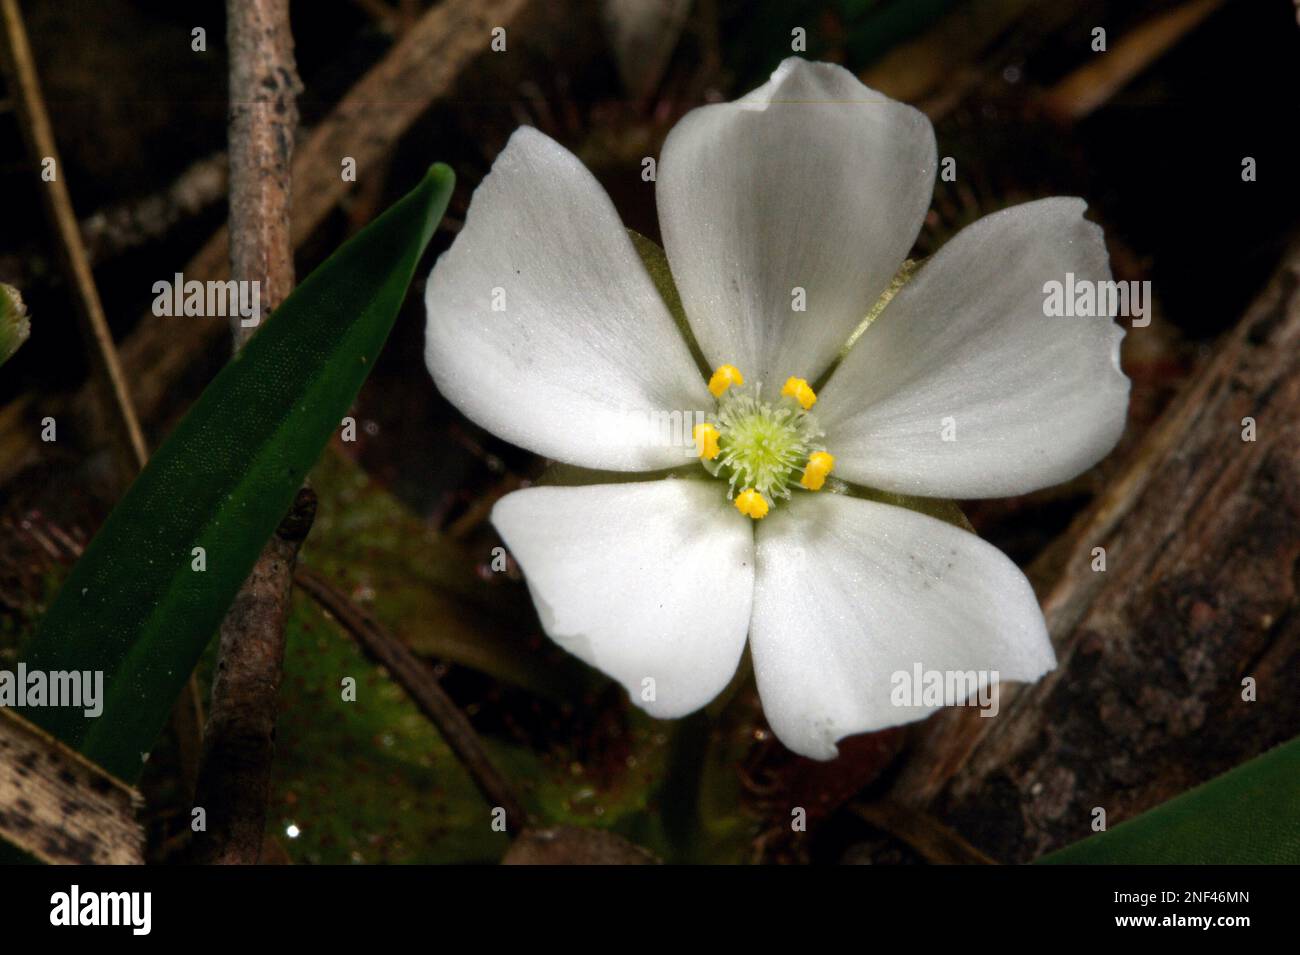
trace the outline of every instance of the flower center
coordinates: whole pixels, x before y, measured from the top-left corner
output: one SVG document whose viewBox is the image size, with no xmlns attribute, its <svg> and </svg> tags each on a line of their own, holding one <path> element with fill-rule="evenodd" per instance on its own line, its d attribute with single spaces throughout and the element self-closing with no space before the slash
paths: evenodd
<svg viewBox="0 0 1300 955">
<path fill-rule="evenodd" d="M 811 491 L 820 491 L 835 461 L 820 442 L 823 433 L 810 412 L 818 397 L 804 379 L 789 377 L 776 400 L 764 401 L 761 384 L 745 388 L 743 375 L 732 365 L 723 365 L 713 374 L 708 387 L 718 401 L 716 412 L 695 428 L 694 436 L 702 465 L 713 475 L 728 481 L 730 498 L 740 512 L 756 520 L 763 518 L 777 501 L 789 499 L 795 486 Z"/>
</svg>

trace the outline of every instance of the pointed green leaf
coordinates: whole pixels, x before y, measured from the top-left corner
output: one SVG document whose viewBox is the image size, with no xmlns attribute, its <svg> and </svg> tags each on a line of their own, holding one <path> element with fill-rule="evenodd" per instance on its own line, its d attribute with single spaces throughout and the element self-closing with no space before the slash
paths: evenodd
<svg viewBox="0 0 1300 955">
<path fill-rule="evenodd" d="M 360 389 L 388 335 L 420 259 L 444 211 L 455 179 L 447 166 L 434 165 L 419 186 L 345 244 L 303 282 L 210 385 L 118 504 L 70 575 L 25 651 L 28 670 L 98 670 L 104 673 L 103 712 L 88 719 L 80 708 L 28 708 L 25 715 L 125 780 L 135 780 L 179 692 L 264 545 L 287 510 L 296 491 Z"/>
</svg>

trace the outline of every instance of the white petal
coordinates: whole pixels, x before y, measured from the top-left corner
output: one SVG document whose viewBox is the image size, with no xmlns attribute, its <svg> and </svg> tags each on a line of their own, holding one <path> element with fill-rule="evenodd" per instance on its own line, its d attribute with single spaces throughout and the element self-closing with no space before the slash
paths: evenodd
<svg viewBox="0 0 1300 955">
<path fill-rule="evenodd" d="M 730 507 L 719 482 L 688 479 L 663 479 L 636 483 L 579 487 L 536 487 L 512 493 L 496 504 L 491 519 L 524 572 L 545 631 L 562 647 L 626 686 L 632 701 L 657 718 L 676 718 L 706 705 L 725 687 L 737 668 L 749 624 L 754 575 L 753 534 L 749 520 Z M 644 699 L 648 679 L 653 681 L 654 700 Z"/>
<path fill-rule="evenodd" d="M 791 374 L 813 381 L 828 364 L 894 276 L 915 239 L 931 199 L 935 168 L 935 142 L 931 124 L 922 113 L 863 86 L 851 73 L 837 65 L 786 59 L 766 84 L 737 102 L 702 107 L 687 114 L 668 135 L 658 169 L 657 200 L 666 253 L 695 335 L 713 367 L 727 362 L 777 390 Z M 806 312 L 792 310 L 794 288 L 806 290 Z"/>
<path fill-rule="evenodd" d="M 1034 593 L 1025 577 L 1005 555 L 973 534 L 904 508 L 831 494 L 802 495 L 767 517 L 757 526 L 757 574 L 751 633 L 753 663 L 765 714 L 776 735 L 794 752 L 816 759 L 834 758 L 838 738 L 923 718 L 934 706 L 894 704 L 895 673 L 913 674 L 915 666 L 931 671 L 997 671 L 999 680 L 1034 680 L 1054 666 L 1054 655 Z"/>
<path fill-rule="evenodd" d="M 683 441 L 666 438 L 669 416 L 712 408 L 711 398 L 678 330 L 651 281 L 604 190 L 572 154 L 538 131 L 525 127 L 517 130 L 472 199 L 464 228 L 433 270 L 426 288 L 426 361 L 441 392 L 470 419 L 505 439 L 540 454 L 577 465 L 614 470 L 646 470 L 680 464 L 691 455 L 689 427 Z"/>
<path fill-rule="evenodd" d="M 908 283 L 861 338 L 822 391 L 816 411 L 840 477 L 885 490 L 927 496 L 974 498 L 1015 495 L 1059 483 L 1090 467 L 1114 446 L 1124 427 L 1130 383 L 1119 367 L 1119 345 L 1124 333 L 1109 314 L 1097 317 L 1046 317 L 1044 283 L 1063 282 L 1071 271 L 1077 280 L 1108 281 L 1111 277 L 1100 227 L 1083 219 L 1084 202 L 1073 198 L 1052 198 L 1021 205 L 984 217 L 955 236 Z"/>
</svg>

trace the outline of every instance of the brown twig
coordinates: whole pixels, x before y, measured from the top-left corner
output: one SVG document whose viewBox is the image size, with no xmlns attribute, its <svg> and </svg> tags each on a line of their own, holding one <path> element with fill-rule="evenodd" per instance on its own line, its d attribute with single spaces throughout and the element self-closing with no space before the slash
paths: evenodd
<svg viewBox="0 0 1300 955">
<path fill-rule="evenodd" d="M 489 48 L 492 28 L 508 26 L 528 0 L 443 0 L 407 31 L 389 53 L 348 92 L 325 121 L 315 127 L 300 151 L 314 160 L 295 164 L 295 199 L 292 228 L 295 245 L 303 241 L 320 224 L 351 185 L 341 181 L 340 164 L 343 157 L 355 158 L 358 179 L 386 157 L 402 134 L 425 112 L 435 99 L 450 90 L 465 65 Z"/>
<path fill-rule="evenodd" d="M 475 499 L 459 517 L 449 525 L 446 531 L 447 535 L 454 540 L 462 540 L 488 519 L 494 506 L 501 498 L 523 486 L 524 480 L 512 474 L 501 479 L 486 493 Z"/>
<path fill-rule="evenodd" d="M 93 268 L 97 269 L 121 255 L 149 243 L 165 239 L 176 226 L 226 198 L 228 191 L 226 151 L 222 150 L 192 164 L 175 179 L 157 191 L 141 197 L 133 197 L 93 211 L 80 220 L 79 227 L 87 258 Z M 48 271 L 42 259 L 36 255 L 0 257 L 0 274 L 21 287 L 36 281 Z"/>
<path fill-rule="evenodd" d="M 891 801 L 883 800 L 872 802 L 854 802 L 849 804 L 850 810 L 872 826 L 904 842 L 930 863 L 939 865 L 960 864 L 997 865 L 996 861 L 969 843 L 957 833 L 945 826 L 929 814 Z"/>
<path fill-rule="evenodd" d="M 429 666 L 386 630 L 366 612 L 310 568 L 299 566 L 295 572 L 295 582 L 353 636 L 367 656 L 384 667 L 434 725 L 463 764 L 490 805 L 505 809 L 507 829 L 513 835 L 530 825 L 529 815 L 513 789 L 492 764 L 469 720 L 442 688 Z"/>
<path fill-rule="evenodd" d="M 196 861 L 218 864 L 252 864 L 261 859 L 269 797 L 276 714 L 284 651 L 284 628 L 288 612 L 291 580 L 297 553 L 313 522 L 316 506 L 315 493 L 304 487 L 240 592 L 223 623 L 195 804 L 206 812 L 207 829 L 193 845 Z"/>
<path fill-rule="evenodd" d="M 1024 50 L 1035 48 L 1038 40 L 1063 28 L 1087 4 L 1086 0 L 1057 0 L 1049 5 L 1030 0 L 1000 0 L 990 4 L 957 4 L 933 26 L 915 38 L 897 45 L 859 74 L 864 83 L 896 99 L 911 103 L 937 123 L 951 113 L 1013 58 L 1024 57 Z"/>
<path fill-rule="evenodd" d="M 149 195 L 131 197 L 95 210 L 82 219 L 79 227 L 92 269 L 97 269 L 127 252 L 149 243 L 165 239 L 179 224 L 225 199 L 227 193 L 226 150 L 222 150 L 192 163 L 176 178 Z M 23 287 L 43 280 L 47 267 L 39 256 L 25 255 L 0 255 L 0 274 L 15 285 Z M 129 364 L 124 362 L 126 373 L 131 371 Z"/>
<path fill-rule="evenodd" d="M 115 413 L 109 423 L 119 438 L 123 453 L 122 478 L 127 481 L 147 461 L 148 453 L 85 250 L 79 226 L 66 185 L 62 165 L 41 91 L 18 0 L 0 0 L 0 15 L 4 24 L 3 65 L 15 100 L 20 127 L 32 159 L 43 168 L 50 168 L 53 173 L 41 190 L 46 212 L 58 238 L 60 260 L 76 295 L 81 330 L 89 348 L 95 379 Z"/>
<path fill-rule="evenodd" d="M 227 0 L 227 42 L 230 53 L 229 172 L 230 191 L 229 243 L 232 279 L 260 283 L 262 308 L 268 313 L 287 297 L 294 283 L 293 248 L 290 229 L 292 155 L 297 123 L 296 97 L 302 89 L 295 66 L 287 0 Z M 236 350 L 256 331 L 236 314 L 231 319 Z"/>
<path fill-rule="evenodd" d="M 0 708 L 0 836 L 47 864 L 142 864 L 145 835 L 135 818 L 142 801 L 139 793 L 8 708 Z"/>
<path fill-rule="evenodd" d="M 1065 77 L 1043 96 L 1041 105 L 1048 116 L 1062 124 L 1078 122 L 1106 103 L 1135 77 L 1197 27 L 1222 5 L 1223 0 L 1193 0 L 1155 15 L 1118 39 L 1104 56 L 1095 57 Z"/>
<path fill-rule="evenodd" d="M 98 264 L 150 242 L 162 239 L 181 221 L 202 211 L 226 196 L 228 188 L 227 155 L 221 151 L 191 164 L 174 180 L 158 191 L 138 199 L 129 199 L 94 212 L 81 221 L 80 228 L 91 264 Z"/>
<path fill-rule="evenodd" d="M 209 813 L 208 837 L 199 844 L 198 857 L 213 863 L 255 863 L 260 859 L 269 797 L 275 726 L 293 568 L 297 552 L 314 518 L 316 498 L 306 487 L 274 537 L 267 544 L 223 621 L 196 802 Z M 260 285 L 262 306 L 269 314 L 289 293 L 295 281 L 290 230 L 291 159 L 297 118 L 296 97 L 301 89 L 294 62 L 287 0 L 228 0 L 227 15 L 230 58 L 230 253 L 232 278 Z M 236 351 L 256 331 L 237 313 L 230 318 Z"/>
</svg>

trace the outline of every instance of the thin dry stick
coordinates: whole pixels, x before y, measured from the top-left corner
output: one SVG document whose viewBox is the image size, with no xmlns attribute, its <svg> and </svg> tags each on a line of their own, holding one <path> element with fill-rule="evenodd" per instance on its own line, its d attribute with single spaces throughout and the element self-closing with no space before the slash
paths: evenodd
<svg viewBox="0 0 1300 955">
<path fill-rule="evenodd" d="M 93 211 L 80 220 L 79 227 L 88 262 L 94 270 L 124 254 L 147 244 L 165 239 L 176 226 L 187 219 L 226 199 L 228 193 L 226 152 L 222 150 L 193 163 L 174 180 L 153 193 L 140 197 L 133 197 Z M 47 268 L 38 256 L 7 258 L 0 268 L 8 271 L 12 284 L 23 287 L 37 281 Z M 130 378 L 131 366 L 123 357 L 119 356 L 125 377 Z M 140 412 L 140 401 L 132 402 L 143 424 L 148 417 Z"/>
<path fill-rule="evenodd" d="M 297 123 L 296 98 L 302 88 L 296 71 L 287 0 L 227 0 L 227 11 L 230 69 L 229 171 L 230 193 L 229 243 L 232 279 L 260 283 L 263 308 L 268 313 L 287 297 L 294 284 L 293 248 L 290 230 L 292 155 Z M 241 347 L 256 330 L 237 315 L 231 318 L 236 350 Z"/>
<path fill-rule="evenodd" d="M 0 13 L 4 27 L 3 61 L 8 82 L 14 94 L 20 125 L 30 153 L 38 163 L 52 162 L 53 177 L 42 191 L 45 208 L 57 235 L 61 262 L 76 293 L 81 329 L 88 348 L 96 387 L 110 399 L 92 403 L 92 413 L 100 416 L 102 408 L 111 406 L 115 412 L 107 423 L 122 450 L 120 478 L 125 486 L 148 460 L 148 451 L 99 295 L 79 224 L 70 199 L 21 14 L 16 0 L 0 0 Z M 196 773 L 203 714 L 196 681 L 192 678 L 173 712 L 183 774 L 190 781 Z"/>
<path fill-rule="evenodd" d="M 419 658 L 400 640 L 388 632 L 366 612 L 310 568 L 299 566 L 295 572 L 294 581 L 354 637 L 368 657 L 383 666 L 435 726 L 465 767 L 482 794 L 492 806 L 505 809 L 508 833 L 515 835 L 530 825 L 530 817 L 514 790 L 492 764 L 469 720 L 442 688 L 429 666 Z"/>
<path fill-rule="evenodd" d="M 147 460 L 148 454 L 82 240 L 79 226 L 64 179 L 63 171 L 17 0 L 0 0 L 0 14 L 3 18 L 5 39 L 3 59 L 23 134 L 33 159 L 53 173 L 41 191 L 48 216 L 58 237 L 60 258 L 76 294 L 82 331 L 90 348 L 93 370 L 114 407 L 116 428 L 129 461 L 123 475 L 133 475 Z"/>
<path fill-rule="evenodd" d="M 969 843 L 961 836 L 927 813 L 887 800 L 872 802 L 853 802 L 848 806 L 855 814 L 874 827 L 903 841 L 932 864 L 958 864 L 997 865 L 996 861 Z"/>
<path fill-rule="evenodd" d="M 81 221 L 80 227 L 90 263 L 97 265 L 143 245 L 163 239 L 179 223 L 226 198 L 228 192 L 227 157 L 223 150 L 193 163 L 174 180 L 159 190 L 144 197 L 129 199 L 95 211 Z"/>
<path fill-rule="evenodd" d="M 300 489 L 289 515 L 283 520 L 232 605 L 221 628 L 219 653 L 195 802 L 207 815 L 207 831 L 194 844 L 195 860 L 211 864 L 253 864 L 261 859 L 269 800 L 277 704 L 284 652 L 284 627 L 287 619 L 294 562 L 315 517 L 316 497 L 309 488 Z"/>
<path fill-rule="evenodd" d="M 1187 3 L 1159 13 L 1118 39 L 1106 55 L 1093 58 L 1065 78 L 1043 96 L 1042 105 L 1046 113 L 1058 122 L 1066 124 L 1080 121 L 1104 105 L 1135 77 L 1197 27 L 1223 4 L 1223 0 L 1192 0 Z"/>
<path fill-rule="evenodd" d="M 208 814 L 207 836 L 196 845 L 197 858 L 216 864 L 252 864 L 260 860 L 269 800 L 275 724 L 294 561 L 315 514 L 315 495 L 302 488 L 292 511 L 265 548 L 223 621 L 196 801 Z M 295 68 L 287 0 L 228 0 L 227 13 L 230 60 L 230 253 L 232 278 L 261 285 L 263 307 L 269 313 L 287 296 L 294 282 L 289 221 L 292 147 L 297 119 L 296 97 L 301 88 Z M 235 314 L 231 320 L 236 350 L 256 331 Z"/>
</svg>

